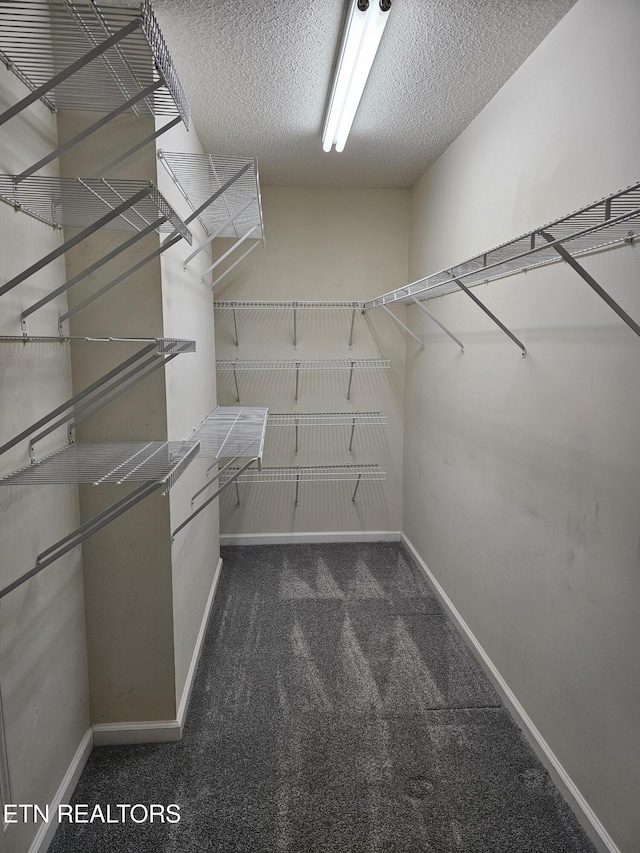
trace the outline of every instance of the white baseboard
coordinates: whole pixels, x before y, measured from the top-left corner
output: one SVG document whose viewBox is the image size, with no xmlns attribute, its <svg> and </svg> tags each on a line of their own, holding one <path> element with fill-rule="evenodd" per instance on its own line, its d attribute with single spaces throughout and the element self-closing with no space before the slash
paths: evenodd
<svg viewBox="0 0 640 853">
<path fill-rule="evenodd" d="M 58 827 L 58 822 L 57 818 L 58 808 L 61 803 L 69 803 L 81 774 L 85 766 L 93 747 L 93 732 L 89 728 L 85 733 L 49 807 L 50 820 L 40 824 L 38 831 L 29 849 L 29 853 L 45 853 L 49 846 Z"/>
<path fill-rule="evenodd" d="M 163 720 L 159 721 L 147 721 L 98 724 L 93 725 L 94 746 L 114 746 L 163 742 L 175 742 L 180 740 L 181 730 L 178 720 Z"/>
<path fill-rule="evenodd" d="M 181 739 L 198 662 L 200 655 L 208 621 L 222 567 L 222 559 L 218 560 L 193 653 L 181 699 L 178 706 L 177 719 L 173 720 L 126 722 L 99 724 L 93 725 L 94 746 L 107 746 L 165 742 L 176 742 Z"/>
<path fill-rule="evenodd" d="M 401 541 L 416 563 L 426 576 L 430 585 L 502 698 L 505 705 L 561 791 L 596 847 L 603 853 L 622 853 L 608 833 L 587 801 L 581 793 L 525 710 L 487 654 L 482 646 L 409 539 L 402 532 Z"/>
<path fill-rule="evenodd" d="M 177 718 L 180 729 L 180 738 L 183 731 L 196 672 L 213 603 L 222 568 L 223 560 L 219 558 L 215 571 L 207 601 L 186 679 L 181 699 L 178 706 Z"/>
<path fill-rule="evenodd" d="M 401 541 L 401 531 L 336 531 L 334 532 L 293 532 L 253 534 L 220 534 L 220 545 L 249 545 L 327 543 L 389 541 L 395 542 Z"/>
</svg>

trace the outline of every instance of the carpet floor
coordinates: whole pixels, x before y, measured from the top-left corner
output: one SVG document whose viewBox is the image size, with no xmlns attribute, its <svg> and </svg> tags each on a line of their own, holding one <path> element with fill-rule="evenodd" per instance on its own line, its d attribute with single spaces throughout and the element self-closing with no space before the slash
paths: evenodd
<svg viewBox="0 0 640 853">
<path fill-rule="evenodd" d="M 397 543 L 364 543 L 223 548 L 224 566 L 197 674 L 184 736 L 180 743 L 94 749 L 76 790 L 73 802 L 85 804 L 130 803 L 179 804 L 180 823 L 62 824 L 49 853 L 390 853 L 596 853 L 578 823 L 435 598 L 422 575 Z"/>
</svg>

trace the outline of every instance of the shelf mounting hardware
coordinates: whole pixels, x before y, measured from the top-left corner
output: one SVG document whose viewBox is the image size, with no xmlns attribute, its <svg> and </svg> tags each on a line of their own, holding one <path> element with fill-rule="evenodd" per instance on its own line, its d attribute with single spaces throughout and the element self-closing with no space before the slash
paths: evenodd
<svg viewBox="0 0 640 853">
<path fill-rule="evenodd" d="M 425 346 L 423 341 L 396 316 L 386 305 L 382 305 L 383 310 L 402 328 L 404 332 L 413 338 L 420 346 L 421 350 L 424 350 Z"/>
<path fill-rule="evenodd" d="M 490 317 L 497 326 L 520 348 L 523 357 L 526 357 L 526 349 L 523 343 L 490 311 L 464 283 L 452 275 L 452 278 L 463 291 L 486 315 Z"/>
<path fill-rule="evenodd" d="M 410 294 L 410 297 L 413 303 L 417 305 L 423 313 L 424 313 L 440 327 L 460 348 L 462 353 L 464 354 L 464 346 L 462 342 L 430 311 L 414 296 Z"/>
<path fill-rule="evenodd" d="M 553 247 L 563 260 L 573 268 L 578 274 L 635 333 L 640 337 L 640 326 L 599 284 L 569 253 L 546 229 L 539 232 L 548 243 L 553 244 Z"/>
</svg>

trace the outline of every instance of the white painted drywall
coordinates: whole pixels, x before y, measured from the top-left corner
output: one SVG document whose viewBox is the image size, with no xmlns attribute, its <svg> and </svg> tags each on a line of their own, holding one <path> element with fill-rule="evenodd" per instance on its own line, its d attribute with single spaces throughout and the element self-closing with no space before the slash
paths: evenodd
<svg viewBox="0 0 640 853">
<path fill-rule="evenodd" d="M 293 428 L 270 428 L 267 432 L 264 466 L 275 466 L 377 463 L 388 473 L 386 482 L 363 482 L 352 504 L 353 483 L 302 483 L 298 507 L 294 507 L 295 483 L 240 485 L 241 507 L 237 507 L 233 486 L 221 495 L 221 531 L 226 534 L 241 534 L 375 530 L 399 530 L 401 514 L 402 416 L 405 345 L 402 331 L 384 313 L 356 314 L 352 351 L 348 347 L 352 311 L 297 311 L 297 350 L 293 346 L 293 312 L 268 310 L 237 313 L 240 348 L 236 349 L 231 311 L 217 311 L 217 359 L 344 359 L 369 357 L 391 359 L 391 369 L 354 371 L 351 401 L 347 400 L 348 371 L 300 371 L 299 403 L 295 404 L 295 372 L 291 370 L 239 373 L 241 404 L 269 407 L 272 412 L 345 412 L 379 410 L 389 418 L 387 426 L 357 427 L 352 454 L 348 453 L 350 426 L 302 428 L 297 456 Z M 364 300 L 407 281 L 408 190 L 319 189 L 266 187 L 261 192 L 267 245 L 256 249 L 215 288 L 216 300 Z M 218 392 L 220 404 L 236 404 L 232 373 L 218 373 Z"/>
<path fill-rule="evenodd" d="M 0 675 L 10 787 L 10 803 L 50 803 L 89 725 L 89 708 L 81 552 L 76 548 L 0 602 Z M 79 526 L 77 489 L 73 486 L 1 487 L 0 491 L 0 583 L 3 587 L 33 567 L 38 554 Z M 69 344 L 0 344 L 0 445 L 72 396 Z M 62 243 L 62 233 L 0 202 L 1 284 Z M 17 174 L 56 146 L 56 118 L 38 102 L 0 129 L 0 173 Z M 0 335 L 21 335 L 20 312 L 65 280 L 65 260 L 59 259 L 0 298 Z M 39 826 L 32 823 L 9 824 L 5 835 L 0 827 L 0 849 L 16 853 L 27 852 Z M 66 308 L 66 300 L 60 297 L 32 317 L 27 330 L 34 335 L 56 335 L 58 313 Z M 0 64 L 0 113 L 27 94 L 28 90 Z M 0 456 L 0 477 L 29 463 L 27 440 Z M 44 456 L 67 443 L 63 428 L 38 444 L 37 453 Z M 58 174 L 55 162 L 44 173 Z"/>
<path fill-rule="evenodd" d="M 427 341 L 424 354 L 407 353 L 403 528 L 620 850 L 629 853 L 639 850 L 640 686 L 638 601 L 640 597 L 639 545 L 640 515 L 640 341 L 570 268 L 556 265 L 479 287 L 474 292 L 527 344 L 527 358 L 461 293 L 427 304 L 465 342 L 465 355 L 416 308 L 409 309 L 410 323 Z M 410 280 L 461 261 L 640 179 L 640 116 L 631 90 L 640 76 L 640 5 L 634 0 L 580 0 L 471 125 L 418 182 L 411 196 Z M 632 245 L 584 259 L 584 265 L 636 319 L 640 318 L 640 245 Z"/>
<path fill-rule="evenodd" d="M 205 248 L 184 270 L 184 260 L 207 236 L 197 219 L 188 225 L 195 238 L 191 246 L 184 240 L 163 254 L 161 264 L 164 337 L 188 338 L 196 341 L 196 352 L 173 360 L 166 368 L 166 406 L 168 438 L 178 440 L 187 439 L 216 405 L 215 343 L 212 293 L 210 287 L 201 280 L 206 269 L 211 263 L 211 250 Z M 219 516 L 217 503 L 213 502 L 176 536 L 172 545 L 172 575 L 176 702 L 179 709 L 189 687 L 186 682 L 219 557 Z M 206 482 L 205 471 L 213 461 L 197 457 L 171 490 L 169 497 L 171 531 L 193 512 L 191 497 Z M 160 137 L 157 144 L 161 150 L 203 154 L 195 129 L 180 124 Z M 163 165 L 158 162 L 157 183 L 161 192 L 184 219 L 193 212 Z"/>
</svg>

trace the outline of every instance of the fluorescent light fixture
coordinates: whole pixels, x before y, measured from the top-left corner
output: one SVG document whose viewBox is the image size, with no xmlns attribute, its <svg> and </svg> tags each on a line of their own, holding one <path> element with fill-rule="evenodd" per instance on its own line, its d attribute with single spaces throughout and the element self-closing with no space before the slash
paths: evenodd
<svg viewBox="0 0 640 853">
<path fill-rule="evenodd" d="M 323 151 L 329 152 L 334 144 L 336 152 L 343 151 L 387 21 L 392 0 L 350 0 L 350 5 L 322 138 Z"/>
</svg>

